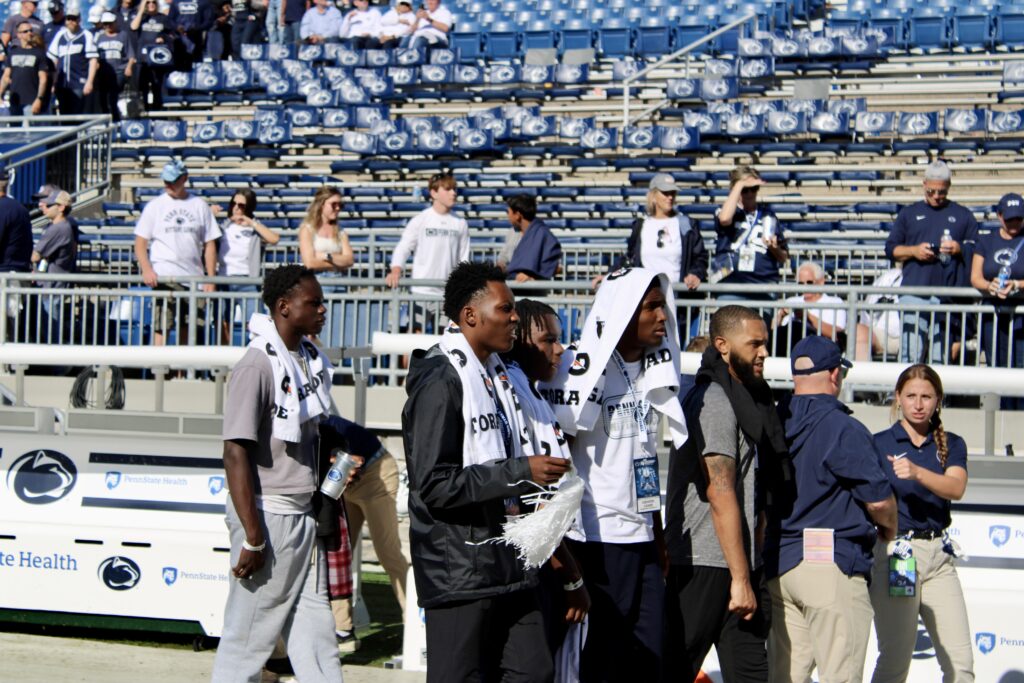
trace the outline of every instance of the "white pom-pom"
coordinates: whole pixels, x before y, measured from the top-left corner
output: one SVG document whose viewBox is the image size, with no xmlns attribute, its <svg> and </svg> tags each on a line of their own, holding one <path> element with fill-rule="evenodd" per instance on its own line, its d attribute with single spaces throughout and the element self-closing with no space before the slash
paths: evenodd
<svg viewBox="0 0 1024 683">
<path fill-rule="evenodd" d="M 532 513 L 511 518 L 504 524 L 502 537 L 494 540 L 513 546 L 526 568 L 539 568 L 549 559 L 576 518 L 584 491 L 584 482 L 573 469 L 562 478 L 556 491 L 544 491 L 523 497 L 524 502 L 539 503 L 539 509 Z"/>
</svg>

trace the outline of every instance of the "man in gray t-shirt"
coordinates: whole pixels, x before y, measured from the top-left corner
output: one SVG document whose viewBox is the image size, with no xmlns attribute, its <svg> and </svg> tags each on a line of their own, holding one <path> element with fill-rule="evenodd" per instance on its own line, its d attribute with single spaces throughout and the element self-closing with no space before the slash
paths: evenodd
<svg viewBox="0 0 1024 683">
<path fill-rule="evenodd" d="M 281 345 L 267 335 L 266 348 L 250 347 L 233 370 L 228 389 L 223 428 L 225 469 L 229 492 L 226 514 L 231 543 L 232 568 L 224 624 L 212 674 L 213 683 L 258 679 L 279 638 L 283 638 L 293 669 L 303 683 L 341 683 L 342 679 L 326 585 L 327 566 L 312 513 L 312 499 L 318 483 L 315 445 L 318 433 L 318 416 L 300 422 L 297 441 L 275 438 L 273 422 L 288 419 L 288 398 L 278 398 L 278 385 L 288 392 L 301 387 L 315 386 L 316 375 L 309 367 L 319 352 L 305 337 L 319 334 L 324 322 L 323 293 L 313 272 L 300 266 L 285 266 L 268 272 L 263 285 L 263 297 Z M 276 355 L 275 348 L 285 349 L 298 359 L 295 368 L 304 376 L 275 381 L 270 355 Z"/>
<path fill-rule="evenodd" d="M 756 546 L 758 509 L 755 493 L 757 485 L 757 448 L 750 435 L 759 440 L 761 432 L 750 429 L 774 413 L 769 390 L 763 381 L 763 366 L 767 351 L 767 328 L 757 311 L 736 305 L 721 308 L 712 316 L 710 329 L 711 347 L 705 351 L 695 386 L 681 399 L 690 437 L 684 446 L 670 456 L 665 537 L 670 563 L 666 594 L 666 641 L 674 645 L 666 651 L 665 680 L 694 680 L 711 646 L 715 645 L 725 681 L 766 681 L 768 672 L 765 645 L 768 627 L 766 612 L 770 602 L 761 580 L 759 550 Z"/>
</svg>

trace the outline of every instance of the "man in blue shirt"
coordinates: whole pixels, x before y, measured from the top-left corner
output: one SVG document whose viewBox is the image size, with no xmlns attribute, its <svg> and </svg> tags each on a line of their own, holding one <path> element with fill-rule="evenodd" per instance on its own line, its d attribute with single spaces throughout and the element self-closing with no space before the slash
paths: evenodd
<svg viewBox="0 0 1024 683">
<path fill-rule="evenodd" d="M 29 213 L 18 201 L 7 194 L 10 178 L 6 165 L 0 163 L 0 273 L 11 272 L 27 272 L 31 271 L 32 229 Z"/>
<path fill-rule="evenodd" d="M 509 220 L 514 230 L 522 235 L 508 263 L 507 268 L 508 279 L 513 279 L 517 282 L 552 279 L 560 269 L 562 253 L 560 243 L 543 221 L 536 218 L 536 197 L 528 194 L 518 194 L 507 200 L 507 211 Z"/>
<path fill-rule="evenodd" d="M 861 682 L 873 612 L 866 583 L 872 569 L 872 549 L 878 536 L 891 541 L 896 533 L 896 505 L 888 479 L 881 469 L 871 434 L 837 398 L 850 364 L 833 341 L 817 335 L 804 338 L 793 348 L 791 361 L 795 395 L 778 407 L 794 469 L 794 485 L 775 492 L 769 510 L 763 562 L 772 602 L 772 623 L 768 646 L 770 680 L 809 680 L 815 665 L 821 681 Z"/>
<path fill-rule="evenodd" d="M 342 16 L 339 10 L 325 0 L 315 0 L 314 6 L 307 10 L 303 16 L 300 27 L 300 36 L 303 41 L 310 44 L 321 44 L 327 42 L 338 42 L 342 23 Z"/>
<path fill-rule="evenodd" d="M 885 245 L 885 253 L 892 260 L 903 264 L 902 287 L 969 287 L 971 258 L 977 233 L 977 224 L 970 210 L 948 199 L 951 177 L 950 168 L 944 163 L 936 160 L 926 168 L 923 184 L 925 199 L 902 209 L 896 218 Z M 926 362 L 945 364 L 948 359 L 942 343 L 944 319 L 937 316 L 933 324 L 927 309 L 905 313 L 900 350 L 900 361 L 909 363 Z M 899 302 L 918 307 L 941 303 L 937 296 L 902 295 Z"/>
</svg>

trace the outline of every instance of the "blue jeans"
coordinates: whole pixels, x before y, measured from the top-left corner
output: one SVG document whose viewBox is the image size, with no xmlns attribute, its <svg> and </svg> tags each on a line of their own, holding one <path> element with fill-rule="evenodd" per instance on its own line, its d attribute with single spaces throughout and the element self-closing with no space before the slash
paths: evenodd
<svg viewBox="0 0 1024 683">
<path fill-rule="evenodd" d="M 908 311 L 904 313 L 900 347 L 900 361 L 906 363 L 929 362 L 935 364 L 945 364 L 946 360 L 943 354 L 942 337 L 945 317 L 930 313 L 926 309 L 917 311 Z M 909 304 L 920 309 L 930 305 L 936 305 L 940 303 L 937 297 L 924 298 L 911 295 L 903 295 L 899 297 L 899 304 Z"/>
<path fill-rule="evenodd" d="M 300 21 L 286 23 L 282 30 L 282 43 L 287 44 L 297 44 L 301 42 L 300 34 L 301 23 Z"/>
<path fill-rule="evenodd" d="M 284 42 L 283 29 L 280 25 L 280 20 L 281 0 L 268 0 L 268 9 L 265 21 L 268 38 L 268 42 L 272 44 L 278 44 Z"/>
</svg>

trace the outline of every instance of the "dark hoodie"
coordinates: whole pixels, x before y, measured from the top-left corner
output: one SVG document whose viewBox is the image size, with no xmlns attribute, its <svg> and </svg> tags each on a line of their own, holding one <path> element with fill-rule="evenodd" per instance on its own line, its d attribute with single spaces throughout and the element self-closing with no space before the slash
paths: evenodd
<svg viewBox="0 0 1024 683">
<path fill-rule="evenodd" d="M 442 351 L 436 345 L 429 350 L 413 353 L 406 385 L 408 398 L 402 413 L 403 435 L 409 478 L 410 545 L 419 606 L 428 608 L 458 601 L 476 600 L 514 592 L 537 585 L 536 573 L 524 569 L 510 545 L 481 542 L 500 537 L 506 517 L 504 499 L 512 495 L 530 493 L 532 485 L 512 486 L 517 482 L 532 478 L 527 458 L 514 458 L 466 467 L 463 463 L 463 442 L 465 423 L 462 413 L 463 390 L 458 373 Z"/>
<path fill-rule="evenodd" d="M 780 501 L 776 509 L 770 511 L 763 559 L 766 579 L 779 576 L 796 567 L 803 559 L 803 529 L 834 529 L 834 563 L 847 575 L 870 575 L 872 563 L 872 550 L 876 537 L 875 527 L 864 507 L 866 503 L 883 501 L 891 495 L 891 488 L 880 466 L 872 435 L 864 425 L 850 415 L 851 411 L 837 399 L 827 394 L 793 395 L 779 404 L 779 414 L 784 425 L 786 442 L 795 470 L 795 495 L 790 501 Z"/>
</svg>

